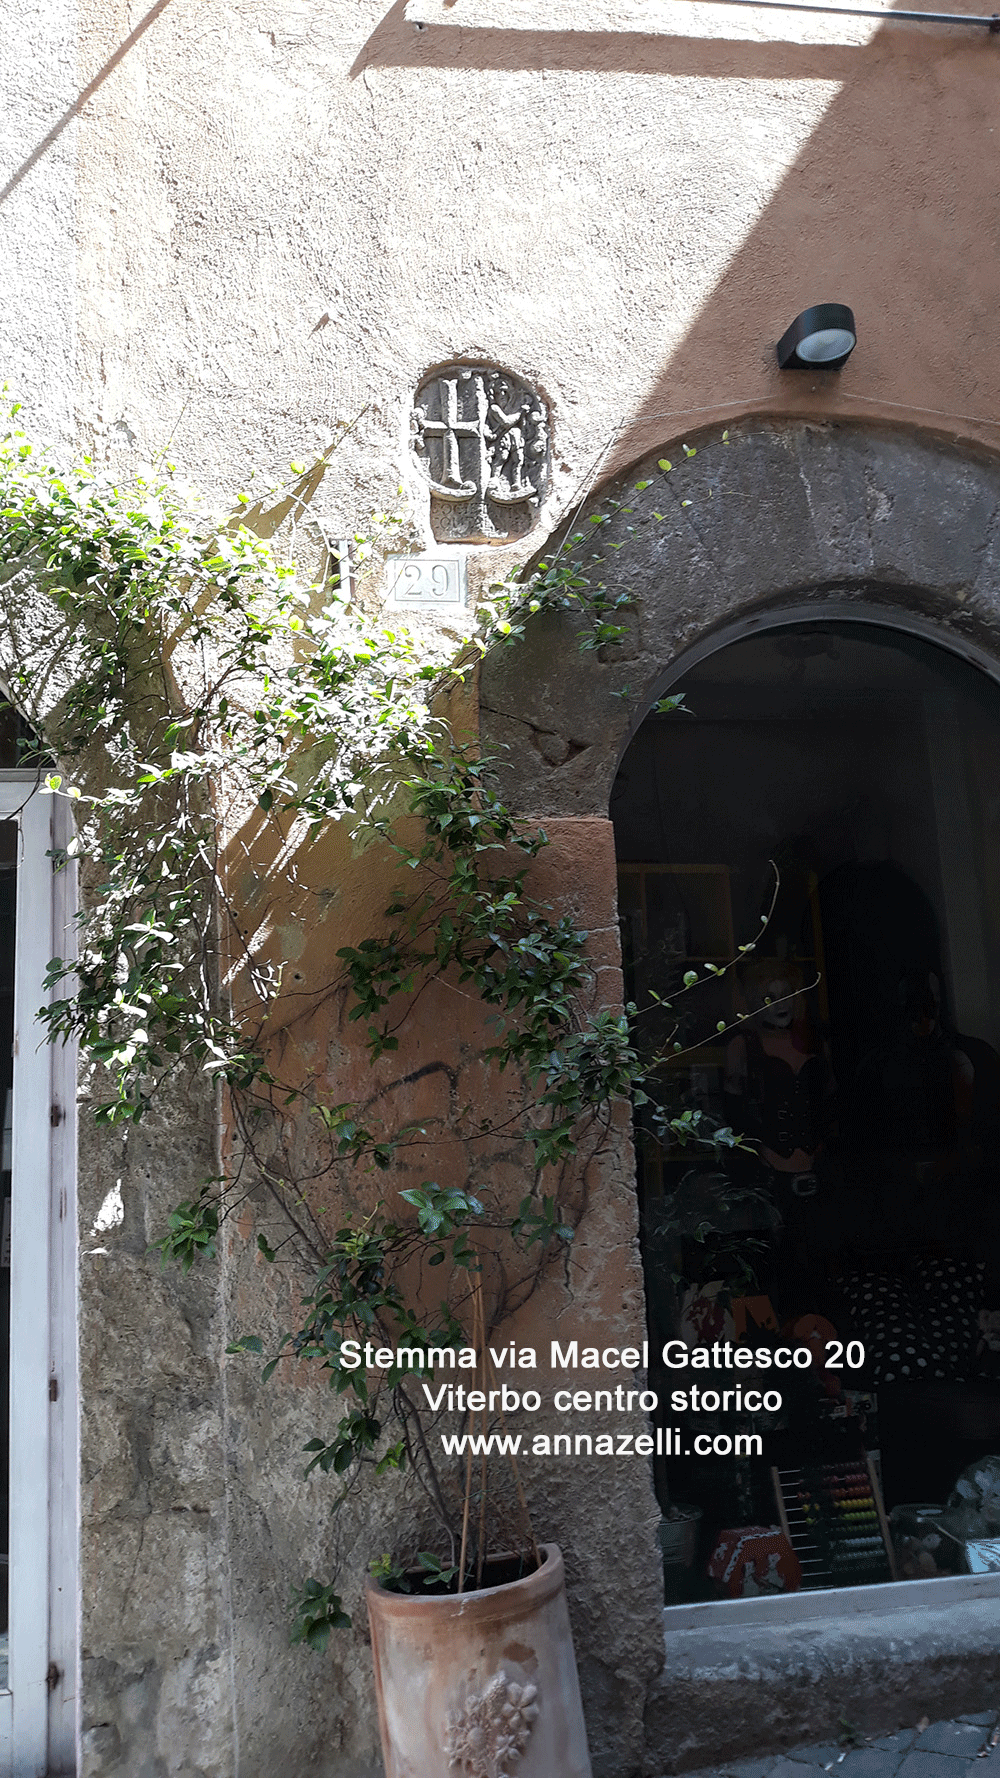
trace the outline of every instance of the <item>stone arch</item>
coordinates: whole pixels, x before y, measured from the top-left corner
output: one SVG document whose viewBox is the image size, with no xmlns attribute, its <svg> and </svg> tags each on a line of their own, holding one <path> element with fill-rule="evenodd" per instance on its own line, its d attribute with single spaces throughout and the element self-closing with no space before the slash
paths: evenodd
<svg viewBox="0 0 1000 1778">
<path fill-rule="evenodd" d="M 542 856 L 539 888 L 589 931 L 599 998 L 615 1003 L 622 990 L 616 909 L 616 852 L 608 800 L 628 743 L 657 699 L 691 662 L 756 627 L 836 616 L 894 625 L 960 654 L 1000 678 L 1000 456 L 911 428 L 753 418 L 667 444 L 597 490 L 538 554 L 544 562 L 562 545 L 614 594 L 628 593 L 620 645 L 580 650 L 581 613 L 543 612 L 530 619 L 516 645 L 492 652 L 482 665 L 479 694 L 482 744 L 498 761 L 503 798 L 518 814 L 543 821 L 552 846 Z M 794 1621 L 776 1626 L 764 1681 L 735 1672 L 729 1624 L 693 1666 L 686 1639 L 667 1636 L 665 1668 L 649 1686 L 645 1712 L 646 1760 L 676 1763 L 679 1734 L 707 1760 L 716 1756 L 719 1712 L 745 1748 L 760 1745 L 761 1724 L 780 1720 L 783 1734 L 803 1736 L 837 1720 L 847 1666 L 851 1684 L 866 1684 L 853 1617 L 843 1630 L 846 1666 L 830 1679 L 800 1687 L 788 1678 Z M 594 1207 L 601 1221 L 579 1237 L 577 1288 L 590 1304 L 611 1300 L 642 1338 L 634 1158 L 624 1119 L 612 1131 Z M 616 1605 L 607 1607 L 605 1640 L 617 1650 L 616 1685 L 626 1666 L 643 1689 L 660 1657 L 650 1600 L 656 1581 L 642 1477 L 630 1476 L 628 1509 L 619 1495 L 615 1511 L 633 1515 L 618 1549 Z M 617 1756 L 635 1704 L 618 1690 L 593 1732 L 613 1721 Z M 907 1655 L 898 1688 L 924 1696 L 924 1655 Z M 590 1529 L 593 1566 L 579 1581 L 601 1593 L 606 1575 Z M 586 1653 L 580 1666 L 591 1696 L 605 1683 L 604 1669 Z M 971 1622 L 954 1662 L 978 1650 L 984 1632 Z M 560 1503 L 568 1542 L 573 1542 L 576 1506 L 570 1489 Z M 633 1264 L 624 1296 L 614 1266 L 624 1253 Z M 878 1655 L 891 1661 L 892 1612 Z"/>
<path fill-rule="evenodd" d="M 646 458 L 604 486 L 548 545 L 577 555 L 612 592 L 629 592 L 623 642 L 597 650 L 580 651 L 580 617 L 573 611 L 537 614 L 517 647 L 495 652 L 483 665 L 480 696 L 483 741 L 499 758 L 505 799 L 524 815 L 605 817 L 615 772 L 628 741 L 688 651 L 708 651 L 758 621 L 800 621 L 808 609 L 899 624 L 1000 671 L 1000 462 L 987 451 L 911 430 L 836 421 L 753 420 L 723 430 L 716 427 Z"/>
</svg>

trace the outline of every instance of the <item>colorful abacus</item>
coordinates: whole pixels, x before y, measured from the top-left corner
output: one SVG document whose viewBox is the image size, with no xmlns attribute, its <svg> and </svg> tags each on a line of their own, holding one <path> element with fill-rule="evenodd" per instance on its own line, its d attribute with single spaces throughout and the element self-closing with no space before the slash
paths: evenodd
<svg viewBox="0 0 1000 1778">
<path fill-rule="evenodd" d="M 771 1470 L 781 1525 L 800 1560 L 805 1589 L 875 1583 L 897 1579 L 891 1542 L 877 1477 L 870 1456 L 798 1469 Z"/>
</svg>

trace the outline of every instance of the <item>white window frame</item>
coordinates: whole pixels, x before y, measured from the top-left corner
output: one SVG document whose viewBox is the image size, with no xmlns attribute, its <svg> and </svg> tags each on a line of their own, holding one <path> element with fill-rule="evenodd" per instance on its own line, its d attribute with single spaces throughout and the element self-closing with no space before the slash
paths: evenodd
<svg viewBox="0 0 1000 1778">
<path fill-rule="evenodd" d="M 664 1632 L 781 1626 L 834 1617 L 887 1616 L 917 1608 L 928 1610 L 1000 1598 L 1000 1573 L 974 1575 L 943 1575 L 938 1577 L 799 1591 L 765 1596 L 713 1600 L 663 1607 Z"/>
<path fill-rule="evenodd" d="M 16 820 L 19 829 L 15 964 L 11 1244 L 10 1533 L 8 1683 L 0 1693 L 0 1778 L 38 1778 L 76 1771 L 79 1731 L 77 1538 L 78 1534 L 75 1134 L 75 1056 L 68 1047 L 48 1045 L 36 1018 L 46 966 L 53 954 L 71 955 L 77 890 L 73 866 L 54 874 L 49 851 L 66 842 L 72 829 L 67 807 L 59 799 L 38 791 L 35 774 L 0 770 L 0 820 Z"/>
</svg>

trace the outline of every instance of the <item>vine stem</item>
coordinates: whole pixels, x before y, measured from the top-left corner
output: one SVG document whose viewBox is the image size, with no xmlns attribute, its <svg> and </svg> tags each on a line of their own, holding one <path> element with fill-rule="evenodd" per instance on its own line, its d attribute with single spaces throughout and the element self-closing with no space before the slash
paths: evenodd
<svg viewBox="0 0 1000 1778">
<path fill-rule="evenodd" d="M 481 1452 L 480 1477 L 480 1508 L 478 1534 L 476 1583 L 477 1589 L 481 1586 L 485 1561 L 486 1540 L 487 1486 L 487 1462 L 486 1441 L 488 1426 L 487 1410 L 484 1406 L 480 1419 L 480 1428 L 483 1441 Z M 485 1399 L 487 1357 L 485 1319 L 483 1307 L 482 1276 L 481 1270 L 476 1273 L 474 1292 L 476 1337 L 478 1341 L 479 1369 Z"/>
<path fill-rule="evenodd" d="M 471 1498 L 472 1464 L 472 1446 L 470 1437 L 466 1454 L 466 1473 L 458 1583 L 457 1590 L 460 1595 L 464 1590 Z M 473 1340 L 476 1341 L 478 1333 L 478 1302 L 474 1297 L 473 1330 Z M 470 1434 L 472 1425 L 472 1414 L 469 1418 Z M 476 1258 L 478 1265 L 478 1254 Z"/>
<path fill-rule="evenodd" d="M 517 1495 L 530 1541 L 536 1568 L 541 1568 L 541 1557 L 534 1530 L 530 1512 L 515 1452 L 511 1447 L 509 1454 Z M 493 1362 L 484 1344 L 484 1372 L 488 1360 L 491 1381 L 495 1384 L 497 1380 Z M 506 1429 L 505 1417 L 501 1406 L 499 1411 L 501 1423 Z"/>
</svg>

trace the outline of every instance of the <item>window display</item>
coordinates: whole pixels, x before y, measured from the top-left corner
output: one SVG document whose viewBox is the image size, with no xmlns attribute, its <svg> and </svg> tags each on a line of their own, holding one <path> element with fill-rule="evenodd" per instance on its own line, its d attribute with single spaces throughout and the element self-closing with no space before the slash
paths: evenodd
<svg viewBox="0 0 1000 1778">
<path fill-rule="evenodd" d="M 779 628 L 721 650 L 682 679 L 686 710 L 648 717 L 625 754 L 612 798 L 627 992 L 642 1039 L 658 1057 L 649 1102 L 636 1110 L 636 1144 L 653 1381 L 678 1454 L 655 1459 L 669 1602 L 985 1571 L 1000 1562 L 1000 687 L 973 667 L 916 638 L 875 626 L 839 623 Z M 721 1134 L 714 1157 L 672 1138 L 668 1122 L 686 1110 Z M 661 1358 L 668 1340 L 714 1352 L 705 1376 Z"/>
</svg>

